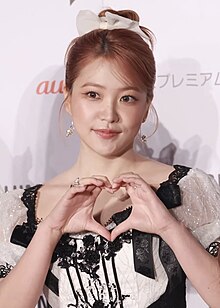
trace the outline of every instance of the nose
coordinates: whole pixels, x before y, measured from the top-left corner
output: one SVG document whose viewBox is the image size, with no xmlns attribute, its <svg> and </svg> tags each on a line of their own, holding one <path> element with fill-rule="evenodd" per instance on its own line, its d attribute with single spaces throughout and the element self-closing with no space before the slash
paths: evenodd
<svg viewBox="0 0 220 308">
<path fill-rule="evenodd" d="M 117 103 L 114 102 L 116 101 L 110 100 L 106 101 L 104 101 L 102 102 L 102 106 L 100 106 L 100 117 L 102 121 L 106 121 L 108 123 L 118 122 L 119 120 L 119 116 L 117 108 Z"/>
</svg>

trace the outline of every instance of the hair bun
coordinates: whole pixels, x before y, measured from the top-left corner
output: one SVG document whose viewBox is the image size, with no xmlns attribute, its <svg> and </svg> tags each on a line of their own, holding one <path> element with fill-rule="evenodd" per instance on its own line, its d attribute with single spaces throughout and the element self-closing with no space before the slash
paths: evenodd
<svg viewBox="0 0 220 308">
<path fill-rule="evenodd" d="M 127 18 L 134 21 L 139 22 L 140 20 L 139 16 L 135 11 L 131 10 L 118 10 L 118 11 L 111 9 L 106 9 L 99 12 L 98 16 L 101 17 L 105 16 L 105 13 L 108 12 Z M 148 36 L 151 48 L 153 49 L 155 37 L 152 31 L 147 28 L 143 26 L 139 26 L 142 31 Z"/>
<path fill-rule="evenodd" d="M 98 16 L 101 17 L 105 16 L 105 13 L 108 12 L 124 17 L 135 21 L 139 22 L 140 19 L 138 14 L 135 11 L 131 10 L 118 10 L 118 11 L 111 9 L 105 9 L 100 12 Z"/>
</svg>

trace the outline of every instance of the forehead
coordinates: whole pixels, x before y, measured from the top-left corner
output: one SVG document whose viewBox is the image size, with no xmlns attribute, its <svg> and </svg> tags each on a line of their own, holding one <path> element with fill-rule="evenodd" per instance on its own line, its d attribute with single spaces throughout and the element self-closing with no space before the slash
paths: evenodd
<svg viewBox="0 0 220 308">
<path fill-rule="evenodd" d="M 132 68 L 125 64 L 119 63 L 114 60 L 111 60 L 101 57 L 100 58 L 93 60 L 88 63 L 84 65 L 74 83 L 74 84 L 78 84 L 84 82 L 96 82 L 101 84 L 104 83 L 112 83 L 112 86 L 120 84 L 124 86 L 130 86 L 139 88 L 139 84 L 136 78 L 134 78 L 134 73 Z"/>
</svg>

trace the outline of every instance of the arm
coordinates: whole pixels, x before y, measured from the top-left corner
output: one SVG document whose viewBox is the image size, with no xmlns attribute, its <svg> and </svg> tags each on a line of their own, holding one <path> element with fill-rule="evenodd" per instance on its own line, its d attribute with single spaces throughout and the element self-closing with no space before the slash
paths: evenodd
<svg viewBox="0 0 220 308">
<path fill-rule="evenodd" d="M 107 238 L 110 238 L 109 232 L 94 220 L 92 215 L 94 203 L 101 190 L 98 186 L 102 186 L 102 181 L 92 178 L 87 180 L 88 184 L 81 186 L 77 186 L 70 188 L 57 204 L 51 212 L 39 226 L 31 242 L 18 263 L 10 273 L 0 283 L 0 307 L 15 308 L 30 308 L 35 307 L 43 288 L 44 283 L 48 270 L 54 249 L 62 234 L 67 233 L 77 233 L 86 230 L 98 233 Z M 11 295 L 11 290 L 13 290 L 13 298 Z"/>
<path fill-rule="evenodd" d="M 15 307 L 30 308 L 35 307 L 42 291 L 46 276 L 49 268 L 52 255 L 54 249 L 62 233 L 51 230 L 45 223 L 41 223 L 38 228 L 31 242 L 19 262 L 6 278 L 0 281 L 0 307 Z M 13 296 L 11 296 L 11 290 L 13 290 Z"/>
<path fill-rule="evenodd" d="M 194 237 L 188 229 L 181 223 L 176 222 L 170 228 L 166 230 L 160 235 L 167 244 L 171 247 L 188 278 L 201 296 L 208 305 L 212 308 L 218 308 L 220 303 L 220 267 L 219 260 L 208 253 L 200 244 Z"/>
<path fill-rule="evenodd" d="M 206 302 L 213 308 L 219 307 L 220 299 L 220 269 L 218 260 L 209 254 L 182 223 L 178 221 L 164 205 L 147 183 L 136 174 L 124 174 L 115 180 L 115 186 L 122 185 L 126 187 L 127 191 L 131 198 L 133 206 L 131 214 L 128 219 L 116 227 L 112 232 L 112 240 L 122 233 L 130 229 L 135 229 L 149 233 L 158 234 L 171 248 L 174 252 L 180 264 L 188 277 L 194 286 Z M 203 216 L 203 212 L 194 211 L 195 213 Z M 218 218 L 218 214 L 213 209 L 213 213 Z M 178 207 L 179 211 L 181 211 L 181 207 Z M 212 195 L 217 196 L 217 193 Z M 210 190 L 210 196 L 212 193 Z"/>
</svg>

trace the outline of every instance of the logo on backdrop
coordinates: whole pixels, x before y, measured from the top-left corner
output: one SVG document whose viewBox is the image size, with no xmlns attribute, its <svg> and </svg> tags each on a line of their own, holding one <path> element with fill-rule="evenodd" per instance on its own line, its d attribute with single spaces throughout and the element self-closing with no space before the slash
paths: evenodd
<svg viewBox="0 0 220 308">
<path fill-rule="evenodd" d="M 62 94 L 63 92 L 64 82 L 63 80 L 59 81 L 55 80 L 46 80 L 42 81 L 37 85 L 36 92 L 38 95 L 49 94 Z"/>
<path fill-rule="evenodd" d="M 201 72 L 199 73 L 195 73 L 177 74 L 179 75 L 172 73 L 162 75 L 158 75 L 157 78 L 158 88 L 163 88 L 167 86 L 172 87 L 170 88 L 175 88 L 183 86 L 190 87 L 202 87 L 209 84 L 209 85 L 216 86 L 220 86 L 220 72 L 215 73 L 209 72 Z"/>
<path fill-rule="evenodd" d="M 202 87 L 210 85 L 213 86 L 220 86 L 220 72 L 202 72 L 198 73 L 187 73 L 182 75 L 173 73 L 161 74 L 157 75 L 156 88 L 161 89 L 167 87 L 171 88 L 186 87 Z M 42 80 L 36 87 L 36 92 L 38 95 L 59 94 L 63 93 L 64 84 L 64 80 Z"/>
</svg>

